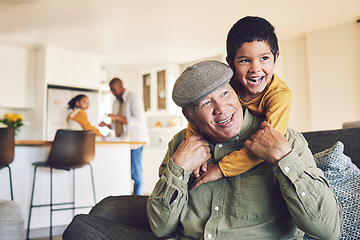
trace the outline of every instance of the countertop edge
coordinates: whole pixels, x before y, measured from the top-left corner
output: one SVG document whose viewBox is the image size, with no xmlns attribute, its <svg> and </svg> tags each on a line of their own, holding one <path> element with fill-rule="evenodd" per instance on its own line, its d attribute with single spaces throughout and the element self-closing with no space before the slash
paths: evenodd
<svg viewBox="0 0 360 240">
<path fill-rule="evenodd" d="M 51 145 L 52 143 L 52 141 L 33 140 L 15 140 L 15 146 L 44 146 Z M 121 141 L 96 141 L 96 144 L 137 144 L 146 145 L 146 142 L 139 142 Z"/>
</svg>

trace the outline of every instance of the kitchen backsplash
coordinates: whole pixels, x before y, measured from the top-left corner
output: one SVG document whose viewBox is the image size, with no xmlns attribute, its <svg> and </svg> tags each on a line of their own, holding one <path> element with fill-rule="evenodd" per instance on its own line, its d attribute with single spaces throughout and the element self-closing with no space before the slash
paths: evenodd
<svg viewBox="0 0 360 240">
<path fill-rule="evenodd" d="M 186 127 L 187 125 L 187 121 L 185 117 L 181 116 L 163 115 L 158 115 L 160 116 L 155 116 L 147 117 L 148 129 L 160 127 L 158 128 L 174 127 L 179 128 Z"/>
</svg>

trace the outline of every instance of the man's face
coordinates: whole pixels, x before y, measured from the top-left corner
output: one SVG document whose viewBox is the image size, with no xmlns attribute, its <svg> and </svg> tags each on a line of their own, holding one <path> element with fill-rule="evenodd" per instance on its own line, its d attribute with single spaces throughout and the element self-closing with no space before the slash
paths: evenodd
<svg viewBox="0 0 360 240">
<path fill-rule="evenodd" d="M 124 91 L 123 85 L 121 81 L 116 81 L 118 82 L 115 82 L 110 85 L 110 89 L 113 95 L 117 98 L 119 98 L 122 94 Z"/>
<path fill-rule="evenodd" d="M 199 128 L 201 132 L 207 134 L 211 142 L 216 143 L 226 141 L 237 135 L 240 131 L 243 123 L 243 113 L 241 105 L 237 96 L 230 84 L 226 84 L 210 94 L 198 102 L 194 105 L 184 109 L 183 112 L 188 121 Z"/>
</svg>

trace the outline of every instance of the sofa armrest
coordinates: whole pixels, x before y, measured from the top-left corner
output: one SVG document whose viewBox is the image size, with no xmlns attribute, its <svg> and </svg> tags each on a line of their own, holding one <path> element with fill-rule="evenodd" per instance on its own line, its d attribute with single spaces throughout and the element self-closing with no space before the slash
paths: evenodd
<svg viewBox="0 0 360 240">
<path fill-rule="evenodd" d="M 128 195 L 124 196 L 110 196 L 105 198 L 93 207 L 89 214 L 91 216 L 96 216 L 110 221 L 128 225 L 136 228 L 140 228 L 146 230 L 151 231 L 151 229 L 148 220 L 146 206 L 148 196 L 134 195 Z"/>
<path fill-rule="evenodd" d="M 152 232 L 148 220 L 146 206 L 148 196 L 132 195 L 127 196 L 111 196 L 105 198 L 93 207 L 89 214 L 80 214 L 75 216 L 64 232 L 62 236 L 64 240 L 116 240 L 159 240 L 172 239 L 173 235 L 166 237 L 156 237 Z"/>
</svg>

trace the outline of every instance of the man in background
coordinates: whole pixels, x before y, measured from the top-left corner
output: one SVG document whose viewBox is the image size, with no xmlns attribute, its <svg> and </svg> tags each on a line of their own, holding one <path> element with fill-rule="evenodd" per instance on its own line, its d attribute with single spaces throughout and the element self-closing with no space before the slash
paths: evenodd
<svg viewBox="0 0 360 240">
<path fill-rule="evenodd" d="M 144 109 L 143 104 L 139 97 L 134 93 L 125 89 L 122 80 L 118 78 L 113 78 L 109 84 L 111 91 L 116 98 L 113 104 L 113 113 L 108 115 L 112 120 L 112 124 L 109 126 L 102 122 L 99 126 L 106 126 L 115 129 L 116 136 L 133 142 L 148 142 L 148 132 L 146 120 L 144 113 Z M 142 156 L 143 144 L 131 144 L 131 177 L 134 181 L 134 189 L 133 194 L 138 195 L 143 194 L 142 185 Z"/>
</svg>

